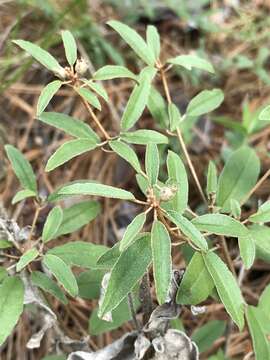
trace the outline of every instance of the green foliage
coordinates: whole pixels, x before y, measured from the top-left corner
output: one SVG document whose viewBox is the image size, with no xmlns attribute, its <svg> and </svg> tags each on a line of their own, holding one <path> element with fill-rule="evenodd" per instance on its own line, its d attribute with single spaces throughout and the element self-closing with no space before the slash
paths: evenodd
<svg viewBox="0 0 270 360">
<path fill-rule="evenodd" d="M 60 206 L 55 206 L 50 212 L 45 222 L 42 234 L 42 239 L 44 243 L 48 242 L 54 238 L 59 228 L 63 218 L 63 212 Z"/>
<path fill-rule="evenodd" d="M 124 234 L 122 239 L 120 242 L 119 250 L 122 251 L 128 248 L 136 238 L 136 237 L 140 231 L 141 231 L 146 220 L 146 214 L 144 213 L 140 213 L 142 214 L 137 215 L 127 227 Z"/>
<path fill-rule="evenodd" d="M 38 100 L 37 107 L 37 116 L 40 116 L 42 113 L 46 108 L 50 102 L 54 95 L 55 95 L 62 85 L 62 82 L 59 80 L 55 80 L 45 86 L 40 95 Z"/>
<path fill-rule="evenodd" d="M 202 70 L 212 73 L 214 73 L 214 69 L 211 63 L 210 63 L 206 60 L 195 55 L 181 55 L 174 58 L 167 60 L 168 63 L 175 65 L 181 66 L 188 70 L 192 70 L 192 68 L 196 68 Z"/>
<path fill-rule="evenodd" d="M 0 287 L 0 321 L 1 325 L 0 330 L 0 345 L 2 345 L 15 326 L 23 310 L 24 288 L 22 281 L 18 276 L 14 276 L 12 277 L 6 277 Z"/>
<path fill-rule="evenodd" d="M 186 113 L 187 116 L 193 116 L 193 117 L 202 115 L 210 112 L 216 109 L 223 102 L 224 98 L 223 92 L 219 89 L 215 89 L 211 90 L 204 90 L 194 97 L 190 102 L 187 108 Z"/>
</svg>

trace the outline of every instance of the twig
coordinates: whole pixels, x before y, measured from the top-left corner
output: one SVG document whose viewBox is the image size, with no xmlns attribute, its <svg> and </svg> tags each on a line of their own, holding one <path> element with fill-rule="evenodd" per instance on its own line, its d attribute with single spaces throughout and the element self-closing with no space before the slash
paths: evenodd
<svg viewBox="0 0 270 360">
<path fill-rule="evenodd" d="M 178 127 L 176 130 L 178 139 L 182 150 L 187 161 L 190 170 L 196 185 L 201 196 L 205 204 L 207 205 L 207 202 L 206 198 L 204 194 L 197 175 L 191 160 L 187 150 L 180 128 Z M 168 103 L 169 104 L 173 103 L 172 102 L 172 101 L 168 85 L 167 80 L 164 69 L 160 66 L 160 73 L 165 93 Z"/>
<path fill-rule="evenodd" d="M 250 197 L 262 184 L 270 174 L 270 169 L 268 169 L 268 170 L 256 184 L 250 191 L 245 198 L 241 201 L 240 205 L 243 205 Z"/>
</svg>

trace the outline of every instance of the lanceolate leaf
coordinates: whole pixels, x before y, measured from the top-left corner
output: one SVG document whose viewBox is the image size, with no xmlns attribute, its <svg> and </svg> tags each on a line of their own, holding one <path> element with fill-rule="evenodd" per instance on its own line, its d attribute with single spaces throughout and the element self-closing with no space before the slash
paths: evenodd
<svg viewBox="0 0 270 360">
<path fill-rule="evenodd" d="M 31 280 L 33 284 L 34 285 L 51 294 L 64 304 L 67 305 L 68 301 L 65 296 L 61 289 L 57 284 L 56 282 L 55 282 L 45 274 L 39 271 L 35 271 L 31 273 Z"/>
<path fill-rule="evenodd" d="M 154 57 L 156 60 L 159 58 L 160 50 L 160 39 L 159 34 L 156 27 L 151 25 L 148 25 L 147 28 L 146 37 L 147 35 L 147 44 L 149 48 L 152 52 Z"/>
<path fill-rule="evenodd" d="M 36 193 L 37 192 L 37 188 L 36 179 L 32 168 L 28 160 L 24 157 L 20 151 L 13 146 L 11 145 L 6 145 L 5 148 L 8 157 L 11 163 L 13 169 L 22 186 L 27 189 L 32 191 Z"/>
<path fill-rule="evenodd" d="M 39 253 L 37 249 L 36 248 L 32 248 L 24 253 L 21 257 L 19 261 L 16 266 L 16 271 L 18 272 L 20 271 L 26 266 L 30 263 L 37 257 L 38 257 Z"/>
<path fill-rule="evenodd" d="M 181 116 L 180 112 L 178 108 L 174 103 L 170 103 L 168 106 L 168 111 L 170 123 L 170 129 L 171 131 L 175 131 L 180 125 L 181 121 Z"/>
<path fill-rule="evenodd" d="M 235 279 L 232 274 L 227 267 L 223 262 L 214 252 L 209 252 L 203 256 L 204 260 L 207 268 L 212 278 L 220 298 L 225 307 L 226 311 L 228 312 L 232 319 L 238 326 L 241 331 L 244 325 L 244 300 L 238 285 Z"/>
<path fill-rule="evenodd" d="M 96 217 L 100 212 L 100 204 L 96 201 L 84 201 L 73 205 L 63 210 L 63 218 L 61 223 L 54 237 L 67 234 L 72 233 L 96 218 Z"/>
<path fill-rule="evenodd" d="M 186 218 L 175 211 L 167 211 L 168 217 L 181 231 L 190 241 L 200 249 L 204 251 L 208 251 L 208 245 L 206 240 L 203 236 L 195 226 L 195 225 Z"/>
<path fill-rule="evenodd" d="M 238 240 L 240 252 L 240 254 L 246 269 L 249 269 L 253 264 L 255 259 L 256 251 L 255 243 L 253 239 L 252 235 L 249 231 L 246 236 L 240 236 Z"/>
<path fill-rule="evenodd" d="M 207 175 L 207 195 L 213 194 L 216 193 L 217 189 L 217 170 L 215 165 L 213 161 L 210 161 L 209 163 Z"/>
<path fill-rule="evenodd" d="M 182 214 L 187 207 L 189 190 L 188 187 L 188 179 L 185 167 L 180 157 L 175 153 L 169 150 L 167 158 L 167 168 L 169 181 L 177 186 L 177 191 L 173 199 L 166 204 L 166 209 L 172 209 L 181 214 Z M 167 206 L 168 203 L 168 208 Z"/>
<path fill-rule="evenodd" d="M 269 222 L 270 220 L 270 201 L 266 201 L 263 205 L 260 206 L 257 212 L 249 217 L 249 220 L 252 222 Z"/>
<path fill-rule="evenodd" d="M 150 67 L 145 67 L 147 68 L 143 69 L 138 78 L 139 84 L 135 86 L 130 96 L 123 114 L 121 121 L 121 126 L 122 130 L 126 131 L 130 129 L 138 120 L 142 114 L 147 103 L 151 87 L 151 82 L 156 70 Z"/>
<path fill-rule="evenodd" d="M 140 173 L 141 171 L 141 167 L 137 155 L 133 149 L 129 146 L 123 142 L 119 140 L 117 140 L 109 142 L 109 144 L 113 151 L 117 153 L 120 157 L 127 161 L 136 171 L 136 172 Z"/>
<path fill-rule="evenodd" d="M 259 115 L 259 120 L 261 120 L 265 121 L 270 120 L 270 105 L 269 105 L 261 111 Z"/>
<path fill-rule="evenodd" d="M 35 44 L 32 43 L 28 41 L 22 40 L 14 40 L 13 42 L 32 56 L 40 63 L 51 71 L 58 74 L 59 73 L 63 73 L 64 69 L 62 68 L 54 57 L 46 51 L 41 48 Z"/>
<path fill-rule="evenodd" d="M 211 293 L 214 287 L 214 283 L 211 277 L 205 264 L 202 256 L 199 252 L 195 252 L 185 271 L 183 278 L 181 281 L 179 289 L 178 289 L 176 301 L 180 304 L 192 305 L 196 305 L 205 300 Z"/>
<path fill-rule="evenodd" d="M 76 241 L 74 242 L 70 242 L 50 249 L 47 253 L 54 255 L 60 258 L 68 265 L 72 266 L 76 266 L 88 268 L 97 268 L 97 261 L 108 249 L 106 246 L 98 245 L 81 241 Z"/>
<path fill-rule="evenodd" d="M 192 68 L 196 68 L 202 70 L 212 73 L 214 73 L 215 72 L 213 67 L 211 63 L 210 63 L 206 60 L 195 55 L 181 55 L 174 58 L 167 60 L 167 62 L 172 64 L 181 66 L 187 69 L 187 70 L 191 70 Z"/>
<path fill-rule="evenodd" d="M 71 184 L 63 186 L 57 193 L 60 195 L 94 195 L 104 197 L 114 198 L 126 200 L 131 200 L 135 199 L 133 194 L 125 190 L 113 187 L 108 185 L 100 184 L 95 182 L 87 181 L 79 182 Z"/>
<path fill-rule="evenodd" d="M 193 219 L 192 222 L 200 231 L 204 231 L 213 233 L 218 235 L 222 235 L 235 237 L 246 236 L 248 232 L 247 228 L 242 224 L 238 221 L 233 218 L 223 214 L 204 214 L 206 215 L 199 216 Z"/>
<path fill-rule="evenodd" d="M 122 239 L 120 243 L 120 251 L 122 251 L 126 250 L 134 240 L 140 231 L 141 231 L 146 220 L 146 214 L 144 213 L 140 213 L 142 214 L 137 215 L 127 227 Z"/>
<path fill-rule="evenodd" d="M 219 89 L 215 89 L 211 90 L 204 90 L 194 97 L 190 102 L 187 108 L 186 112 L 187 116 L 199 116 L 210 112 L 216 109 L 223 102 L 224 98 L 223 92 Z"/>
<path fill-rule="evenodd" d="M 0 287 L 0 341 L 0 347 L 6 339 L 10 334 L 17 322 L 23 310 L 24 291 L 24 287 L 22 282 L 20 278 L 16 276 L 11 277 L 6 277 Z"/>
<path fill-rule="evenodd" d="M 153 266 L 155 285 L 157 297 L 159 304 L 165 303 L 168 296 L 169 288 L 171 283 L 172 273 L 171 245 L 171 240 L 167 230 L 161 222 L 156 220 L 153 224 L 151 234 L 151 246 L 152 250 Z"/>
<path fill-rule="evenodd" d="M 159 161 L 160 163 L 158 149 L 156 144 L 150 142 L 147 146 L 146 149 L 145 158 L 145 162 L 146 174 L 147 174 L 150 185 L 152 186 L 157 183 L 158 179 L 159 169 Z"/>
<path fill-rule="evenodd" d="M 143 61 L 149 65 L 153 66 L 155 62 L 155 58 L 153 52 L 150 51 L 149 48 L 143 39 L 136 31 L 132 29 L 128 26 L 118 21 L 113 20 L 106 23 L 110 26 L 116 31 Z"/>
<path fill-rule="evenodd" d="M 156 131 L 152 130 L 137 130 L 137 131 L 121 133 L 120 135 L 121 139 L 129 143 L 131 143 L 141 145 L 145 145 L 149 142 L 150 138 L 152 143 L 161 144 L 167 144 L 168 142 L 168 138 L 164 135 Z"/>
<path fill-rule="evenodd" d="M 200 353 L 204 352 L 210 349 L 215 341 L 217 340 L 224 335 L 226 328 L 226 323 L 225 321 L 217 320 L 208 320 L 204 325 L 196 329 L 192 334 L 191 340 L 195 342 L 199 349 Z M 220 357 L 218 356 L 213 359 L 212 357 L 207 359 L 210 360 L 226 360 L 224 356 Z"/>
<path fill-rule="evenodd" d="M 103 86 L 99 83 L 95 82 L 91 80 L 89 80 L 83 79 L 83 82 L 89 86 L 94 92 L 100 96 L 107 102 L 109 101 L 108 95 L 106 91 Z"/>
<path fill-rule="evenodd" d="M 66 57 L 70 66 L 72 67 L 76 61 L 77 59 L 77 48 L 75 40 L 71 32 L 67 30 L 66 30 L 61 33 L 64 46 L 65 50 Z"/>
<path fill-rule="evenodd" d="M 45 223 L 44 226 L 42 234 L 42 239 L 45 243 L 53 239 L 58 230 L 59 227 L 62 221 L 63 216 L 63 212 L 60 206 L 57 206 L 52 209 L 48 215 Z"/>
<path fill-rule="evenodd" d="M 73 274 L 70 268 L 63 260 L 56 256 L 51 254 L 46 254 L 43 260 L 44 265 L 49 269 L 58 281 L 65 289 L 70 295 L 74 297 L 77 296 L 78 292 L 78 288 L 75 276 Z"/>
<path fill-rule="evenodd" d="M 109 282 L 105 294 L 104 298 L 99 311 L 99 316 L 102 317 L 108 312 L 116 308 L 125 297 L 131 292 L 134 287 L 143 276 L 151 262 L 152 258 L 151 253 L 151 244 L 149 235 L 141 235 L 143 236 L 126 249 L 126 251 L 122 252 L 112 270 Z"/>
<path fill-rule="evenodd" d="M 218 184 L 217 199 L 217 205 L 222 207 L 223 211 L 230 212 L 230 199 L 234 199 L 241 202 L 256 183 L 259 175 L 260 169 L 260 162 L 254 150 L 250 148 L 245 146 L 237 150 L 229 157 L 221 174 L 219 178 Z"/>
<path fill-rule="evenodd" d="M 35 192 L 31 190 L 25 189 L 26 190 L 21 190 L 14 196 L 12 200 L 12 204 L 14 204 L 27 198 L 31 197 L 35 197 L 38 195 Z"/>
<path fill-rule="evenodd" d="M 266 333 L 263 325 L 264 321 L 270 321 L 266 319 L 264 313 L 262 313 L 260 309 L 256 308 L 253 306 L 248 306 L 246 311 L 246 315 L 248 324 L 252 339 L 256 359 L 270 359 L 270 346 L 268 337 Z"/>
<path fill-rule="evenodd" d="M 93 92 L 89 90 L 84 87 L 83 87 L 76 89 L 76 90 L 81 97 L 83 98 L 91 105 L 95 108 L 99 110 L 101 110 L 101 105 L 97 97 Z"/>
<path fill-rule="evenodd" d="M 61 87 L 62 83 L 60 80 L 55 80 L 46 85 L 43 89 L 39 97 L 37 105 L 37 116 L 39 116 L 45 109 L 53 97 Z"/>
<path fill-rule="evenodd" d="M 121 66 L 113 65 L 106 65 L 95 72 L 94 76 L 93 74 L 93 79 L 98 80 L 108 80 L 118 78 L 130 78 L 137 81 L 137 76 L 125 67 Z"/>
<path fill-rule="evenodd" d="M 60 166 L 64 164 L 68 161 L 72 159 L 77 156 L 94 149 L 97 147 L 97 144 L 91 140 L 85 139 L 76 139 L 67 142 L 61 145 L 49 159 L 46 165 L 45 171 L 49 172 Z"/>
<path fill-rule="evenodd" d="M 56 128 L 64 131 L 68 134 L 75 137 L 87 139 L 91 140 L 96 143 L 100 141 L 100 139 L 94 131 L 86 124 L 79 120 L 77 120 L 67 115 L 59 113 L 53 112 L 43 112 L 38 119 L 43 122 L 49 125 L 56 127 Z"/>
</svg>

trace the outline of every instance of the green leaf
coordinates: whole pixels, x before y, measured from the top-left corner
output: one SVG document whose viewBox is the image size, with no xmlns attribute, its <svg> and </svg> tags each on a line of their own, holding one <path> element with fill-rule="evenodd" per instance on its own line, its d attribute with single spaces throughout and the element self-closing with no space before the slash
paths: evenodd
<svg viewBox="0 0 270 360">
<path fill-rule="evenodd" d="M 37 105 L 37 116 L 39 116 L 45 109 L 53 97 L 58 91 L 62 85 L 62 82 L 59 80 L 55 80 L 46 85 L 43 89 L 39 97 Z"/>
<path fill-rule="evenodd" d="M 84 87 L 81 87 L 76 89 L 77 93 L 91 105 L 95 108 L 99 110 L 101 110 L 101 105 L 97 97 L 93 92 L 89 90 Z"/>
<path fill-rule="evenodd" d="M 133 194 L 125 190 L 117 188 L 111 186 L 89 181 L 79 182 L 71 184 L 63 186 L 57 193 L 61 195 L 95 195 L 97 196 L 113 198 L 127 200 L 131 200 L 135 199 Z"/>
<path fill-rule="evenodd" d="M 36 197 L 37 195 L 34 191 L 27 189 L 22 190 L 18 191 L 16 195 L 14 196 L 12 200 L 12 204 L 16 204 L 16 203 L 21 201 L 27 198 L 32 197 Z"/>
<path fill-rule="evenodd" d="M 144 213 L 140 213 L 142 214 L 137 215 L 127 227 L 120 243 L 120 247 L 119 248 L 121 252 L 127 249 L 133 242 L 138 234 L 142 229 L 146 220 L 146 214 Z"/>
<path fill-rule="evenodd" d="M 133 149 L 129 146 L 123 142 L 119 140 L 113 140 L 115 141 L 110 141 L 109 144 L 112 150 L 117 153 L 120 157 L 127 161 L 136 171 L 136 172 L 141 173 L 141 168 L 139 160 L 137 155 Z"/>
<path fill-rule="evenodd" d="M 216 109 L 223 102 L 224 98 L 223 92 L 219 89 L 215 89 L 211 90 L 204 90 L 202 91 L 191 100 L 187 108 L 186 115 L 189 116 L 199 116 L 210 112 Z"/>
<path fill-rule="evenodd" d="M 235 199 L 240 203 L 254 186 L 256 183 L 259 175 L 260 169 L 260 162 L 254 150 L 248 147 L 241 147 L 241 148 L 232 153 L 228 159 L 222 172 L 219 178 L 218 184 L 217 199 L 217 205 L 222 208 L 223 211 L 228 212 L 230 211 L 230 199 Z"/>
<path fill-rule="evenodd" d="M 4 267 L 0 266 L 0 286 L 3 281 L 4 280 L 8 277 L 8 273 L 6 269 Z"/>
<path fill-rule="evenodd" d="M 270 120 L 270 105 L 269 105 L 261 111 L 259 115 L 259 120 L 267 121 Z"/>
<path fill-rule="evenodd" d="M 259 225 L 255 224 L 248 228 L 251 233 L 251 235 L 255 243 L 256 249 L 256 257 L 260 258 L 268 262 L 270 262 L 270 228 L 267 226 Z"/>
<path fill-rule="evenodd" d="M 100 295 L 101 288 L 101 284 L 103 277 L 105 274 L 105 270 L 86 270 L 88 271 L 81 272 L 77 277 L 77 282 L 79 290 L 79 297 L 83 298 L 84 299 L 99 299 Z"/>
<path fill-rule="evenodd" d="M 23 310 L 24 292 L 24 287 L 21 279 L 16 276 L 11 277 L 6 277 L 0 287 L 0 325 L 1 323 L 0 332 L 0 347 L 6 339 L 10 334 L 15 326 Z"/>
<path fill-rule="evenodd" d="M 98 80 L 109 80 L 117 78 L 130 78 L 136 81 L 137 81 L 137 76 L 132 72 L 125 67 L 124 66 L 112 65 L 106 65 L 94 73 L 93 78 L 93 79 Z"/>
<path fill-rule="evenodd" d="M 169 219 L 171 221 L 176 225 L 187 238 L 191 240 L 193 244 L 203 251 L 207 251 L 208 249 L 208 245 L 206 240 L 203 236 L 198 230 L 192 222 L 175 211 L 167 211 L 167 216 Z"/>
<path fill-rule="evenodd" d="M 233 217 L 237 219 L 240 219 L 241 217 L 241 207 L 238 201 L 234 199 L 230 199 L 230 211 Z"/>
<path fill-rule="evenodd" d="M 164 99 L 158 90 L 153 86 L 151 86 L 150 93 L 148 99 L 147 106 L 153 118 L 157 121 L 160 126 L 161 127 L 167 129 L 168 127 L 169 122 L 168 118 L 167 107 L 166 103 Z"/>
<path fill-rule="evenodd" d="M 180 125 L 182 118 L 181 120 L 181 115 L 179 110 L 177 106 L 173 103 L 170 103 L 168 106 L 168 111 L 170 123 L 170 129 L 171 131 L 175 131 Z"/>
<path fill-rule="evenodd" d="M 192 68 L 196 68 L 202 70 L 212 73 L 214 73 L 215 72 L 213 67 L 211 63 L 206 60 L 195 55 L 181 55 L 174 58 L 167 60 L 167 63 L 171 63 L 172 64 L 181 66 L 188 70 L 192 70 Z"/>
<path fill-rule="evenodd" d="M 251 334 L 256 359 L 270 359 L 270 347 L 269 340 L 265 331 L 263 324 L 265 320 L 264 313 L 261 312 L 260 309 L 256 308 L 253 306 L 248 306 L 246 311 L 246 315 L 249 329 Z"/>
<path fill-rule="evenodd" d="M 107 102 L 109 101 L 108 95 L 106 91 L 102 85 L 93 81 L 94 80 L 89 80 L 83 79 L 82 81 L 90 87 L 94 92 L 100 96 Z"/>
<path fill-rule="evenodd" d="M 50 270 L 57 280 L 65 289 L 72 297 L 76 297 L 78 294 L 78 288 L 77 284 L 76 279 L 70 268 L 60 257 L 50 254 L 47 253 L 43 259 L 43 262 L 46 267 Z"/>
<path fill-rule="evenodd" d="M 49 159 L 46 165 L 45 172 L 49 172 L 60 166 L 64 164 L 75 157 L 84 153 L 92 150 L 96 148 L 97 144 L 91 139 L 92 140 L 86 139 L 75 139 L 67 142 L 66 142 L 59 147 Z"/>
<path fill-rule="evenodd" d="M 206 215 L 199 216 L 193 219 L 192 222 L 200 231 L 210 232 L 218 235 L 222 235 L 234 237 L 246 236 L 248 232 L 247 228 L 237 220 L 233 218 L 223 214 L 204 214 Z"/>
<path fill-rule="evenodd" d="M 217 170 L 215 165 L 213 161 L 210 161 L 208 166 L 207 179 L 207 195 L 215 194 L 217 190 Z"/>
<path fill-rule="evenodd" d="M 147 45 L 148 47 L 151 51 L 156 61 L 159 57 L 160 53 L 160 39 L 159 34 L 156 27 L 152 25 L 148 25 L 147 28 L 146 35 Z"/>
<path fill-rule="evenodd" d="M 66 58 L 70 66 L 72 67 L 75 63 L 77 59 L 77 48 L 75 40 L 71 32 L 67 30 L 61 32 L 63 43 L 64 45 Z"/>
<path fill-rule="evenodd" d="M 188 185 L 188 179 L 185 167 L 180 157 L 175 153 L 169 150 L 167 158 L 167 168 L 169 180 L 170 183 L 176 184 L 177 188 L 177 191 L 173 199 L 166 204 L 166 210 L 168 205 L 168 209 L 173 209 L 173 210 L 182 214 L 187 207 L 188 201 L 189 186 Z"/>
<path fill-rule="evenodd" d="M 138 79 L 139 84 L 135 86 L 130 96 L 123 114 L 121 120 L 121 129 L 125 131 L 129 130 L 138 120 L 141 116 L 143 112 L 148 101 L 148 97 L 150 92 L 151 86 L 151 82 L 155 74 L 156 70 L 150 67 L 145 67 L 141 72 Z"/>
<path fill-rule="evenodd" d="M 260 206 L 257 212 L 249 217 L 249 221 L 254 222 L 259 222 L 257 223 L 264 222 L 262 223 L 269 222 L 270 220 L 270 202 L 269 200 Z"/>
<path fill-rule="evenodd" d="M 13 247 L 13 244 L 10 242 L 6 240 L 0 239 L 0 249 L 5 249 Z"/>
<path fill-rule="evenodd" d="M 87 224 L 94 219 L 95 219 L 100 212 L 100 204 L 96 201 L 84 201 L 73 205 L 63 210 L 63 218 L 61 223 L 54 237 L 56 237 L 67 234 L 72 233 L 79 229 L 83 226 Z"/>
<path fill-rule="evenodd" d="M 268 313 L 270 301 L 270 284 L 268 284 L 263 291 L 260 297 L 259 301 L 258 306 L 260 309 L 260 310 L 265 311 L 266 315 Z M 268 316 L 270 316 L 269 313 Z"/>
<path fill-rule="evenodd" d="M 252 235 L 249 231 L 246 236 L 240 236 L 238 240 L 240 255 L 243 261 L 245 268 L 248 269 L 253 265 L 255 259 L 256 251 L 255 243 L 253 239 Z"/>
<path fill-rule="evenodd" d="M 61 74 L 64 72 L 64 68 L 60 66 L 60 65 L 54 57 L 49 53 L 35 44 L 32 43 L 28 41 L 22 40 L 13 40 L 13 42 L 28 53 L 33 57 L 40 63 L 45 67 L 57 75 L 57 74 Z"/>
<path fill-rule="evenodd" d="M 207 268 L 212 278 L 220 298 L 225 307 L 226 311 L 228 312 L 232 319 L 238 326 L 241 332 L 244 325 L 244 300 L 238 285 L 234 277 L 225 264 L 214 252 L 209 252 L 203 255 L 204 260 Z"/>
<path fill-rule="evenodd" d="M 53 248 L 48 251 L 47 254 L 51 254 L 56 256 L 63 260 L 67 265 L 73 266 L 77 266 L 87 268 L 97 268 L 97 261 L 100 257 L 103 254 L 107 251 L 106 247 L 102 245 L 98 245 L 81 241 L 76 241 L 74 242 L 70 242 Z"/>
<path fill-rule="evenodd" d="M 18 262 L 16 266 L 16 271 L 19 272 L 36 258 L 38 257 L 39 253 L 37 249 L 36 248 L 32 248 L 27 251 L 21 256 L 19 261 Z"/>
<path fill-rule="evenodd" d="M 200 353 L 204 352 L 208 350 L 212 347 L 213 343 L 221 337 L 223 336 L 226 328 L 226 322 L 224 321 L 216 320 L 212 320 L 207 322 L 207 323 L 196 330 L 194 332 L 191 337 L 192 341 L 194 341 L 198 347 L 200 352 Z"/>
<path fill-rule="evenodd" d="M 153 130 L 137 130 L 137 131 L 122 133 L 120 135 L 121 139 L 129 143 L 137 144 L 141 145 L 145 145 L 151 141 L 152 143 L 161 144 L 167 144 L 168 142 L 168 138 L 164 135 L 160 133 Z"/>
<path fill-rule="evenodd" d="M 57 206 L 52 209 L 48 215 L 45 223 L 43 228 L 42 237 L 43 242 L 45 243 L 53 239 L 55 236 L 62 221 L 63 217 L 63 212 L 60 206 Z"/>
<path fill-rule="evenodd" d="M 147 144 L 145 156 L 145 164 L 146 172 L 150 185 L 152 186 L 156 184 L 158 180 L 159 168 L 159 164 L 160 162 L 158 149 L 156 144 L 150 142 L 150 143 Z"/>
<path fill-rule="evenodd" d="M 11 163 L 13 169 L 18 179 L 23 187 L 29 190 L 32 190 L 35 194 L 37 191 L 37 185 L 35 176 L 32 168 L 28 160 L 24 157 L 20 151 L 13 146 L 11 145 L 5 145 L 5 149 L 8 157 Z"/>
<path fill-rule="evenodd" d="M 108 285 L 103 301 L 99 310 L 99 316 L 102 317 L 108 312 L 116 308 L 121 302 L 132 290 L 145 273 L 152 260 L 150 239 L 149 235 L 142 235 L 142 237 L 132 244 L 123 252 L 121 254 L 114 266 L 112 270 Z"/>
<path fill-rule="evenodd" d="M 153 269 L 155 285 L 156 292 L 158 301 L 160 305 L 166 302 L 168 295 L 172 277 L 172 270 L 171 247 L 171 241 L 170 237 L 166 228 L 160 221 L 156 220 L 153 224 L 151 234 L 151 242 L 153 265 Z"/>
<path fill-rule="evenodd" d="M 34 285 L 49 293 L 59 300 L 59 301 L 65 305 L 67 305 L 68 301 L 65 295 L 62 291 L 58 284 L 45 274 L 39 271 L 35 271 L 31 273 L 31 280 L 33 284 Z"/>
<path fill-rule="evenodd" d="M 53 112 L 44 112 L 37 118 L 41 121 L 49 125 L 56 127 L 56 128 L 64 131 L 68 134 L 75 137 L 87 139 L 91 140 L 96 143 L 100 141 L 100 139 L 94 131 L 86 124 L 79 120 L 77 120 L 67 115 L 59 113 Z"/>
<path fill-rule="evenodd" d="M 131 315 L 128 304 L 126 299 L 124 299 L 112 312 L 112 321 L 106 321 L 99 318 L 97 308 L 93 311 L 89 320 L 89 331 L 90 335 L 96 336 L 110 331 L 119 327 L 124 323 L 130 320 L 131 320 Z"/>
<path fill-rule="evenodd" d="M 180 286 L 177 292 L 176 300 L 178 304 L 189 305 L 196 305 L 207 299 L 211 293 L 214 287 L 214 283 L 206 267 L 202 256 L 199 252 L 195 252 L 184 273 L 183 279 L 181 281 Z"/>
<path fill-rule="evenodd" d="M 120 255 L 120 242 L 118 242 L 112 247 L 106 251 L 98 258 L 97 263 L 98 266 L 103 268 L 110 269 L 112 268 L 118 259 Z"/>
<path fill-rule="evenodd" d="M 151 66 L 155 65 L 155 59 L 153 53 L 150 51 L 148 46 L 143 39 L 136 31 L 132 29 L 128 26 L 118 21 L 113 20 L 106 23 L 115 30 L 134 51 L 144 62 Z"/>
</svg>

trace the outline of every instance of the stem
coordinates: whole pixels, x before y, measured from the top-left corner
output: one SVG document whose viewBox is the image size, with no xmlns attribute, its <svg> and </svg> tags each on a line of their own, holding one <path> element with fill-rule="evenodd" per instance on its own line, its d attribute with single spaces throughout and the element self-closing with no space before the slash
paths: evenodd
<svg viewBox="0 0 270 360">
<path fill-rule="evenodd" d="M 177 135 L 180 145 L 188 164 L 190 170 L 196 185 L 204 203 L 207 205 L 207 202 L 206 198 L 204 194 L 197 175 L 191 160 L 187 150 L 180 128 L 179 127 L 175 130 L 177 131 Z M 167 80 L 164 69 L 160 66 L 160 73 L 165 93 L 168 103 L 169 104 L 173 103 L 172 102 L 172 101 L 168 85 Z"/>
<path fill-rule="evenodd" d="M 250 191 L 244 199 L 242 200 L 240 205 L 243 205 L 250 197 L 262 184 L 270 174 L 270 169 L 268 169 L 268 170 L 257 183 Z"/>
<path fill-rule="evenodd" d="M 139 332 L 141 329 L 140 325 L 137 320 L 136 313 L 133 300 L 132 293 L 129 293 L 128 296 L 128 303 L 131 315 L 132 315 L 132 320 L 133 318 L 134 325 L 137 331 Z"/>
<path fill-rule="evenodd" d="M 30 232 L 29 237 L 29 241 L 33 240 L 32 239 L 33 233 L 34 233 L 34 229 L 36 225 L 37 220 L 40 212 L 42 208 L 43 207 L 37 206 L 36 209 L 33 221 L 32 223 Z"/>
<path fill-rule="evenodd" d="M 109 135 L 102 125 L 93 111 L 91 107 L 85 99 L 81 97 L 82 100 L 89 113 L 96 124 L 106 139 L 107 140 L 111 139 Z"/>
<path fill-rule="evenodd" d="M 221 247 L 225 257 L 226 261 L 227 264 L 229 268 L 235 277 L 236 277 L 236 273 L 234 267 L 233 262 L 230 255 L 225 238 L 224 236 L 220 236 L 221 242 L 220 240 Z"/>
<path fill-rule="evenodd" d="M 142 305 L 143 315 L 143 321 L 145 325 L 149 319 L 152 312 L 153 307 L 150 289 L 150 285 L 148 272 L 143 276 L 140 291 L 140 300 Z"/>
</svg>

